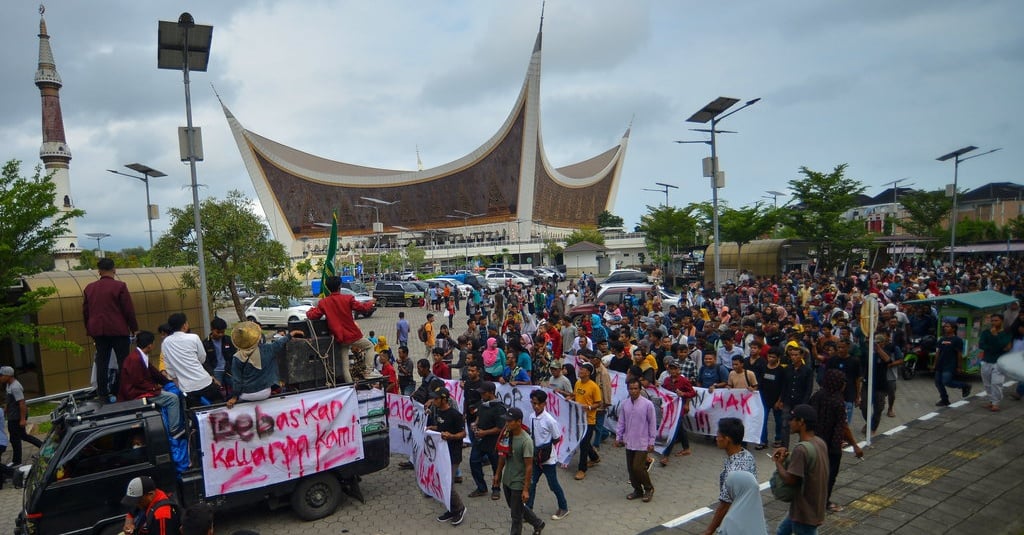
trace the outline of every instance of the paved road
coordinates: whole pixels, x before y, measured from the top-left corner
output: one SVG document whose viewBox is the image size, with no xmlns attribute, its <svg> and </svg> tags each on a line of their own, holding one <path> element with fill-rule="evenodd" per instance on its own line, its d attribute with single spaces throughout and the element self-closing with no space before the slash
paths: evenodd
<svg viewBox="0 0 1024 535">
<path fill-rule="evenodd" d="M 542 482 L 537 501 L 536 512 L 548 521 L 547 532 L 581 532 L 597 534 L 620 534 L 637 533 L 671 522 L 681 516 L 712 503 L 717 497 L 718 474 L 721 468 L 722 454 L 712 443 L 692 436 L 693 455 L 684 458 L 674 457 L 668 467 L 654 466 L 652 478 L 657 491 L 654 500 L 647 504 L 624 500 L 630 489 L 627 483 L 623 451 L 606 445 L 602 450 L 603 462 L 590 471 L 586 480 L 579 483 L 573 479 L 574 470 L 559 469 L 559 478 L 566 492 L 571 511 L 567 518 L 557 522 L 549 519 L 556 508 L 553 496 Z M 469 499 L 465 497 L 472 489 L 468 472 L 468 462 L 462 463 L 467 483 L 458 487 L 469 507 L 466 523 L 458 527 L 436 523 L 434 517 L 442 511 L 438 503 L 423 497 L 416 486 L 412 472 L 400 470 L 395 466 L 400 459 L 394 456 L 392 468 L 364 477 L 362 488 L 366 503 L 347 498 L 334 516 L 307 524 L 297 519 L 287 510 L 271 512 L 259 507 L 218 515 L 217 532 L 229 533 L 246 527 L 264 534 L 298 534 L 306 532 L 375 534 L 444 533 L 453 530 L 467 530 L 478 533 L 504 533 L 508 531 L 508 510 L 503 502 L 482 498 Z M 881 432 L 892 429 L 931 411 L 937 398 L 930 377 L 926 376 L 899 383 L 895 418 L 882 417 Z M 398 311 L 404 311 L 414 330 L 425 318 L 426 310 L 397 308 L 380 309 L 372 318 L 358 320 L 365 333 L 372 330 L 393 340 Z M 0 521 L 10 526 L 20 506 L 20 493 L 7 487 L 0 494 Z M 876 450 L 868 450 L 864 464 L 883 472 L 889 469 L 885 460 L 876 458 Z M 767 456 L 757 452 L 760 480 L 765 481 L 773 468 Z M 852 483 L 841 475 L 838 490 Z M 922 447 L 938 439 L 921 437 Z M 855 430 L 864 425 L 858 414 Z M 456 334 L 465 329 L 456 322 Z"/>
</svg>

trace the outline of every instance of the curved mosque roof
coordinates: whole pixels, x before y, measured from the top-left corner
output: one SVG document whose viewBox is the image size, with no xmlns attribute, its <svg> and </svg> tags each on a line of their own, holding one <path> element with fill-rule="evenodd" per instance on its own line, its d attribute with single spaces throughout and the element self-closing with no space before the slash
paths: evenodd
<svg viewBox="0 0 1024 535">
<path fill-rule="evenodd" d="M 513 222 L 517 220 L 543 220 L 545 225 L 566 228 L 594 225 L 598 213 L 612 209 L 629 137 L 628 128 L 617 145 L 587 160 L 555 169 L 545 156 L 540 129 L 539 101 L 542 34 L 539 30 L 523 86 L 509 115 L 494 135 L 474 151 L 454 161 L 433 168 L 415 171 L 373 168 L 331 160 L 290 147 L 245 129 L 225 105 L 223 110 L 276 239 L 289 247 L 301 238 L 322 238 L 326 230 L 316 223 L 332 220 L 332 212 L 338 212 L 339 235 L 370 235 L 370 222 L 353 204 L 365 204 L 361 197 L 402 201 L 394 206 L 379 205 L 380 221 L 385 222 L 385 232 L 391 226 L 420 230 Z M 446 217 L 452 206 L 477 216 L 465 221 Z"/>
</svg>

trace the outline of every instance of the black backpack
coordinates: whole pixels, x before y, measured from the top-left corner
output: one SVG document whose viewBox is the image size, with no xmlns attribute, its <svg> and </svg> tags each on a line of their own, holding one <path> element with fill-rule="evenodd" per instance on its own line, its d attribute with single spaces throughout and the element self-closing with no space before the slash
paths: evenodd
<svg viewBox="0 0 1024 535">
<path fill-rule="evenodd" d="M 141 534 L 156 533 L 159 531 L 151 529 L 156 521 L 153 515 L 160 508 L 166 505 L 171 508 L 171 516 L 169 520 L 165 531 L 168 533 L 180 533 L 180 512 L 181 506 L 173 496 L 169 496 L 168 498 L 156 501 L 145 513 L 144 518 L 144 525 L 136 525 L 136 533 Z"/>
</svg>

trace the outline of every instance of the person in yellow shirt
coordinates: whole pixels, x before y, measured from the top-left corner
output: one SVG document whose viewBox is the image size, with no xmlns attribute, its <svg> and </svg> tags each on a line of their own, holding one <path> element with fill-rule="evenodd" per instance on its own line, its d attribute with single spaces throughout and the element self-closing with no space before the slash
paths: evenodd
<svg viewBox="0 0 1024 535">
<path fill-rule="evenodd" d="M 578 367 L 579 379 L 576 384 L 572 400 L 584 407 L 587 415 L 587 428 L 579 447 L 580 453 L 578 471 L 575 476 L 575 480 L 583 480 L 589 467 L 595 465 L 601 461 L 600 457 L 593 448 L 593 438 L 596 428 L 597 412 L 603 405 L 600 387 L 591 378 L 595 372 L 594 366 L 590 362 L 585 362 Z"/>
</svg>

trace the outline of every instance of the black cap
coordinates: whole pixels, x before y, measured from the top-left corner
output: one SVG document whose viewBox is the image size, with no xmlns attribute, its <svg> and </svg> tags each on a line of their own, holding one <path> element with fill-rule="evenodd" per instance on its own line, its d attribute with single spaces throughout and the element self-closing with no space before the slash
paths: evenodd
<svg viewBox="0 0 1024 535">
<path fill-rule="evenodd" d="M 483 381 L 480 385 L 476 390 L 477 392 L 482 393 L 496 393 L 496 387 L 494 383 L 489 381 Z"/>
<path fill-rule="evenodd" d="M 429 398 L 432 399 L 448 398 L 450 396 L 450 392 L 444 387 L 439 388 L 435 389 L 429 394 Z"/>
<path fill-rule="evenodd" d="M 812 423 L 816 422 L 817 417 L 817 413 L 815 409 L 809 405 L 804 404 L 795 406 L 791 413 L 793 418 L 802 420 L 806 422 Z"/>
<path fill-rule="evenodd" d="M 580 368 L 584 368 L 586 369 L 592 374 L 596 371 L 593 365 L 587 362 L 586 362 L 582 364 L 581 363 Z"/>
<path fill-rule="evenodd" d="M 524 416 L 522 410 L 518 408 L 514 407 L 510 408 L 506 414 L 506 419 L 509 421 L 522 421 Z"/>
</svg>

